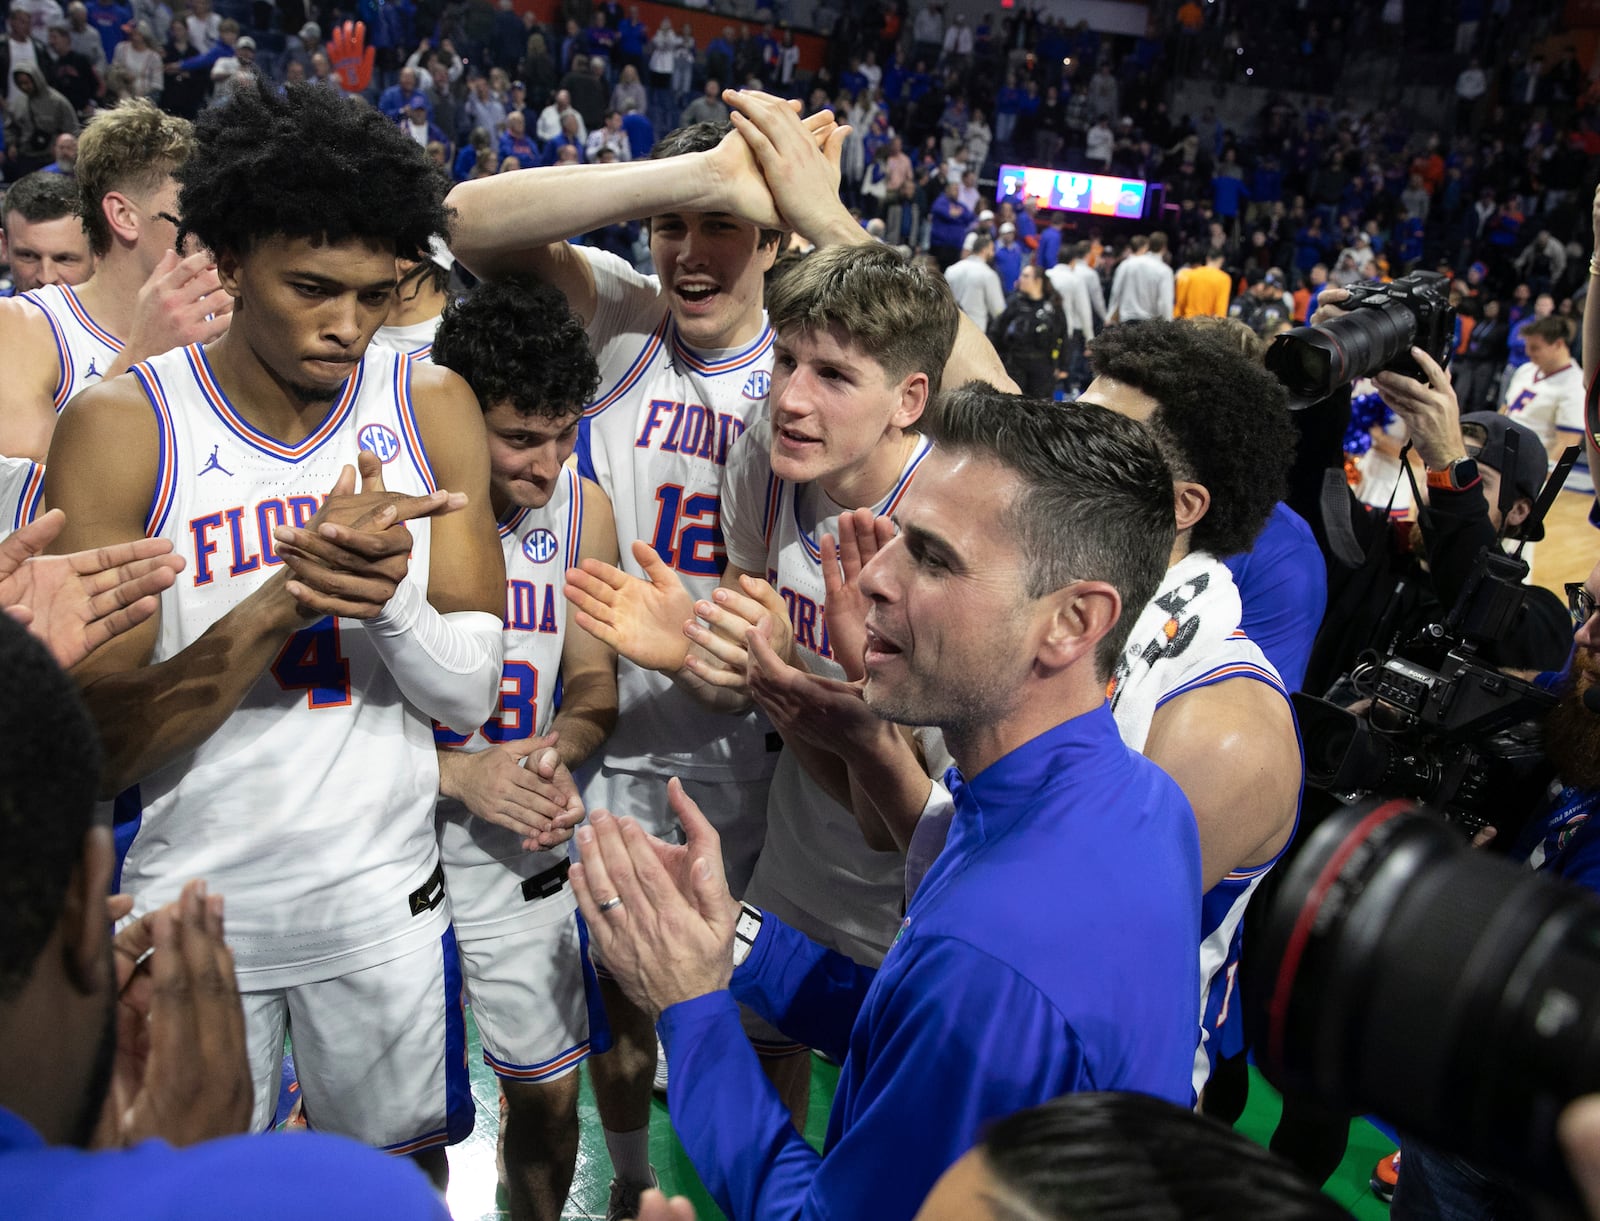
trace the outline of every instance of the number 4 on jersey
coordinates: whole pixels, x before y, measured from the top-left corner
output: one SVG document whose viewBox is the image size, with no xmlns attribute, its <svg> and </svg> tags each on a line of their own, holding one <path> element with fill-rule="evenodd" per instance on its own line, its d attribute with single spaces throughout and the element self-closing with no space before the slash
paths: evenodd
<svg viewBox="0 0 1600 1221">
<path fill-rule="evenodd" d="M 719 518 L 719 500 L 715 495 L 703 494 L 685 495 L 685 488 L 676 484 L 664 484 L 657 491 L 658 517 L 651 545 L 665 563 L 688 575 L 719 577 L 725 566 L 725 546 Z"/>
<path fill-rule="evenodd" d="M 350 702 L 350 667 L 340 650 L 338 620 L 328 615 L 310 626 L 294 633 L 285 644 L 270 668 L 273 677 L 284 690 L 306 690 L 308 708 L 315 709 L 348 706 Z"/>
</svg>

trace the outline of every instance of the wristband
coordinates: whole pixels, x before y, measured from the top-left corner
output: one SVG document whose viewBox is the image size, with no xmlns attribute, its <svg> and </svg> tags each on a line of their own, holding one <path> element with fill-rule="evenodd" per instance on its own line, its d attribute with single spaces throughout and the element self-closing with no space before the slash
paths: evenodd
<svg viewBox="0 0 1600 1221">
<path fill-rule="evenodd" d="M 733 949 L 733 965 L 736 969 L 743 964 L 753 949 L 755 941 L 761 930 L 764 916 L 761 910 L 747 903 L 741 903 L 742 912 L 735 926 L 735 939 Z"/>
<path fill-rule="evenodd" d="M 1595 277 L 1600 276 L 1600 252 L 1592 255 L 1589 264 L 1589 273 L 1590 277 Z"/>
</svg>

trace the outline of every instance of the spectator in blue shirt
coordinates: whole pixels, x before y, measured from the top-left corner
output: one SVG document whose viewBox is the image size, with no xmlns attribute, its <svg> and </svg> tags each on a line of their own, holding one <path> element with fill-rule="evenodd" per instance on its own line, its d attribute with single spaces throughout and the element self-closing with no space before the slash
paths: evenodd
<svg viewBox="0 0 1600 1221">
<path fill-rule="evenodd" d="M 123 4 L 90 0 L 86 5 L 87 20 L 100 34 L 107 64 L 113 60 L 116 46 L 127 39 L 125 27 L 133 21 L 134 15 L 132 9 Z"/>
<path fill-rule="evenodd" d="M 974 383 L 947 397 L 928 453 L 895 513 L 900 529 L 829 602 L 835 654 L 864 647 L 866 709 L 854 690 L 784 663 L 751 632 L 752 689 L 764 708 L 817 697 L 854 710 L 855 729 L 823 735 L 833 746 L 885 728 L 872 715 L 940 729 L 957 766 L 946 773 L 955 808 L 949 838 L 915 895 L 881 969 L 864 968 L 728 895 L 716 833 L 675 781 L 668 791 L 688 843 L 669 847 L 599 811 L 578 834 L 581 859 L 570 875 L 598 952 L 631 998 L 656 1014 L 671 1066 L 669 1104 L 691 1159 L 719 1205 L 736 1221 L 818 1217 L 908 1221 L 934 1183 L 992 1120 L 1073 1090 L 1133 1090 L 1188 1104 L 1198 986 L 1199 843 L 1191 809 L 1170 777 L 1123 745 L 1104 701 L 1105 682 L 1135 615 L 1155 591 L 1175 535 L 1171 476 L 1139 425 L 1087 404 L 1071 412 Z M 844 1061 L 823 1154 L 804 1143 L 741 1030 L 736 995 L 792 1037 Z"/>
<path fill-rule="evenodd" d="M 223 932 L 223 900 L 193 881 L 176 903 L 145 916 L 111 937 L 111 920 L 127 914 L 132 901 L 109 895 L 115 860 L 111 826 L 95 811 L 101 759 L 95 729 L 73 685 L 41 643 L 9 616 L 0 616 L 0 728 L 8 745 L 0 771 L 0 875 L 7 898 L 0 920 L 0 1180 L 7 1216 L 15 1221 L 152 1221 L 181 1214 L 258 1221 L 281 1218 L 288 1198 L 299 1217 L 381 1216 L 391 1221 L 446 1221 L 445 1207 L 415 1165 L 336 1137 L 310 1134 L 290 1139 L 245 1136 L 252 1096 L 239 995 Z M 120 550 L 164 581 L 129 589 L 131 603 L 170 584 L 178 566 L 143 541 Z M 73 635 L 86 646 L 97 626 L 86 602 L 48 627 L 63 663 L 77 659 L 58 650 Z M 9 575 L 26 550 L 5 557 L 0 604 L 21 597 Z M 63 558 L 25 560 L 28 565 L 68 566 Z M 66 584 L 87 595 L 75 575 Z"/>
</svg>

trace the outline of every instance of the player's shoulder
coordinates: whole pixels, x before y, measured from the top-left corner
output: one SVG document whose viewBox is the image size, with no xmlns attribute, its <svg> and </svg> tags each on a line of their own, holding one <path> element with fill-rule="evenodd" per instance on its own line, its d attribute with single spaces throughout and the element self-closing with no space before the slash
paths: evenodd
<svg viewBox="0 0 1600 1221">
<path fill-rule="evenodd" d="M 0 344 L 13 348 L 30 347 L 42 337 L 47 344 L 52 330 L 48 308 L 36 294 L 37 291 L 0 299 Z"/>
<path fill-rule="evenodd" d="M 449 368 L 426 361 L 411 360 L 392 350 L 369 348 L 367 358 L 369 376 L 374 369 L 385 370 L 390 363 L 406 358 L 409 372 L 411 401 L 420 421 L 442 415 L 448 418 L 481 416 L 481 410 L 475 395 L 466 380 Z"/>
</svg>

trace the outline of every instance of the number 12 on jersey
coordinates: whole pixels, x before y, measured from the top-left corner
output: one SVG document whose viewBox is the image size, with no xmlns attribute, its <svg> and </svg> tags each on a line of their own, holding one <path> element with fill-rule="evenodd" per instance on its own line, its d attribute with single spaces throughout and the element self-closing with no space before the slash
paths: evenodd
<svg viewBox="0 0 1600 1221">
<path fill-rule="evenodd" d="M 657 490 L 658 516 L 651 544 L 663 562 L 688 575 L 719 577 L 726 564 L 724 537 L 720 528 L 719 499 L 715 495 L 703 493 L 687 495 L 680 484 L 664 484 Z"/>
</svg>

